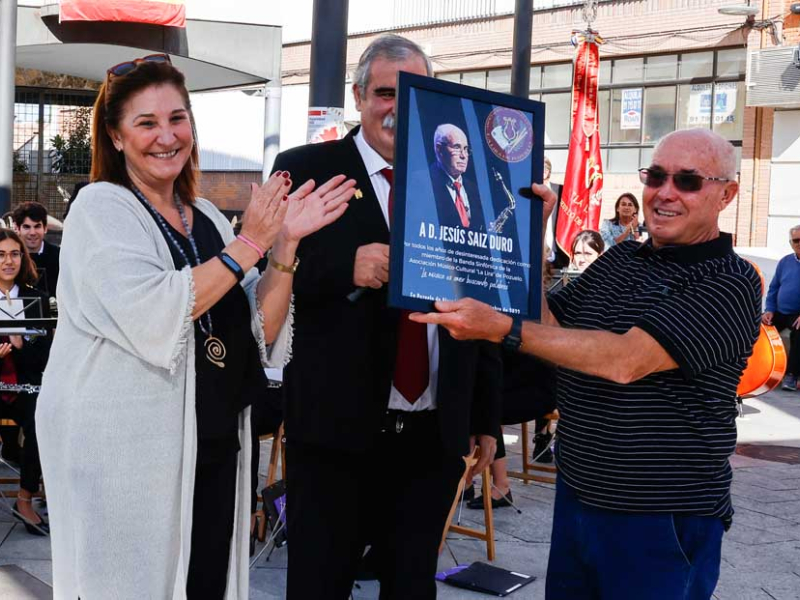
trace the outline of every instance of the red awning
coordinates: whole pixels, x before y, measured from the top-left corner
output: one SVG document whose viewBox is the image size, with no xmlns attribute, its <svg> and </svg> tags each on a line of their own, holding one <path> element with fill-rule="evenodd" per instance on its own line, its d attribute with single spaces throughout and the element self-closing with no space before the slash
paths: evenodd
<svg viewBox="0 0 800 600">
<path fill-rule="evenodd" d="M 107 21 L 143 23 L 176 27 L 185 27 L 185 0 L 60 0 L 60 21 Z"/>
</svg>

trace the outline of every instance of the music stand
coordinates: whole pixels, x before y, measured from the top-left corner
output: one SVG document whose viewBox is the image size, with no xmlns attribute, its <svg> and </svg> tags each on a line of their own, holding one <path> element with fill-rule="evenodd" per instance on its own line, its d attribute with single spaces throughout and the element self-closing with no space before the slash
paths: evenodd
<svg viewBox="0 0 800 600">
<path fill-rule="evenodd" d="M 35 336 L 46 335 L 48 331 L 56 327 L 57 318 L 43 318 L 42 299 L 38 296 L 20 296 L 16 298 L 0 297 L 0 335 L 14 335 Z M 36 314 L 36 317 L 31 317 L 30 314 Z"/>
<path fill-rule="evenodd" d="M 25 318 L 25 311 L 36 312 L 30 308 L 38 308 L 38 315 L 42 315 L 41 297 L 21 297 L 10 299 L 0 297 L 0 335 L 22 335 L 28 337 L 32 337 L 45 335 L 56 326 L 57 318 Z M 40 387 L 28 384 L 7 384 L 0 382 L 0 391 L 38 393 Z M 13 515 L 22 518 L 22 515 L 7 504 L 7 496 L 0 487 L 0 498 L 2 507 Z M 20 472 L 0 456 L 0 463 L 8 468 L 19 477 Z M 45 534 L 47 533 L 40 529 Z"/>
</svg>

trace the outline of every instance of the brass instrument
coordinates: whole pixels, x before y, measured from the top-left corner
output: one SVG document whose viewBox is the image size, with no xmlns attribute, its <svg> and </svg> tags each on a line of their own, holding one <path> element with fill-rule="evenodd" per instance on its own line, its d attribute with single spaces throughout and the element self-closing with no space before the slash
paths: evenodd
<svg viewBox="0 0 800 600">
<path fill-rule="evenodd" d="M 500 184 L 509 202 L 508 206 L 504 208 L 496 220 L 489 225 L 489 231 L 493 233 L 501 233 L 504 226 L 509 217 L 511 217 L 516 206 L 516 201 L 513 195 L 507 187 L 500 173 L 492 166 L 493 175 Z"/>
</svg>

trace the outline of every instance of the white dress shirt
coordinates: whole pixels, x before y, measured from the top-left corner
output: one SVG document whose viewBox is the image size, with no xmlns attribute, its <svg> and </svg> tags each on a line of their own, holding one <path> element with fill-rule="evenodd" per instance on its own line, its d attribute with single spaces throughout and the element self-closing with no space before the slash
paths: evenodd
<svg viewBox="0 0 800 600">
<path fill-rule="evenodd" d="M 388 405 L 389 409 L 401 410 L 409 412 L 436 409 L 436 393 L 438 377 L 438 338 L 437 325 L 427 325 L 428 352 L 429 364 L 429 383 L 427 388 L 416 402 L 410 403 L 392 384 Z M 389 200 L 390 185 L 381 172 L 384 168 L 392 168 L 392 165 L 387 162 L 368 144 L 363 135 L 361 128 L 355 137 L 355 142 L 375 192 L 388 227 L 391 229 L 388 204 Z"/>
</svg>

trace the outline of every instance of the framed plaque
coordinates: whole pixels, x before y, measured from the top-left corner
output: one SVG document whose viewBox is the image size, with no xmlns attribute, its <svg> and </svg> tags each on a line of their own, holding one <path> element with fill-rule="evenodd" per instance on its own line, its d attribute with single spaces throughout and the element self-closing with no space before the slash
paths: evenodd
<svg viewBox="0 0 800 600">
<path fill-rule="evenodd" d="M 398 76 L 394 188 L 390 252 L 389 304 L 395 307 L 427 312 L 433 310 L 433 301 L 473 297 L 501 311 L 537 321 L 541 316 L 542 254 L 542 202 L 531 198 L 530 183 L 543 181 L 544 103 L 402 72 Z"/>
</svg>

